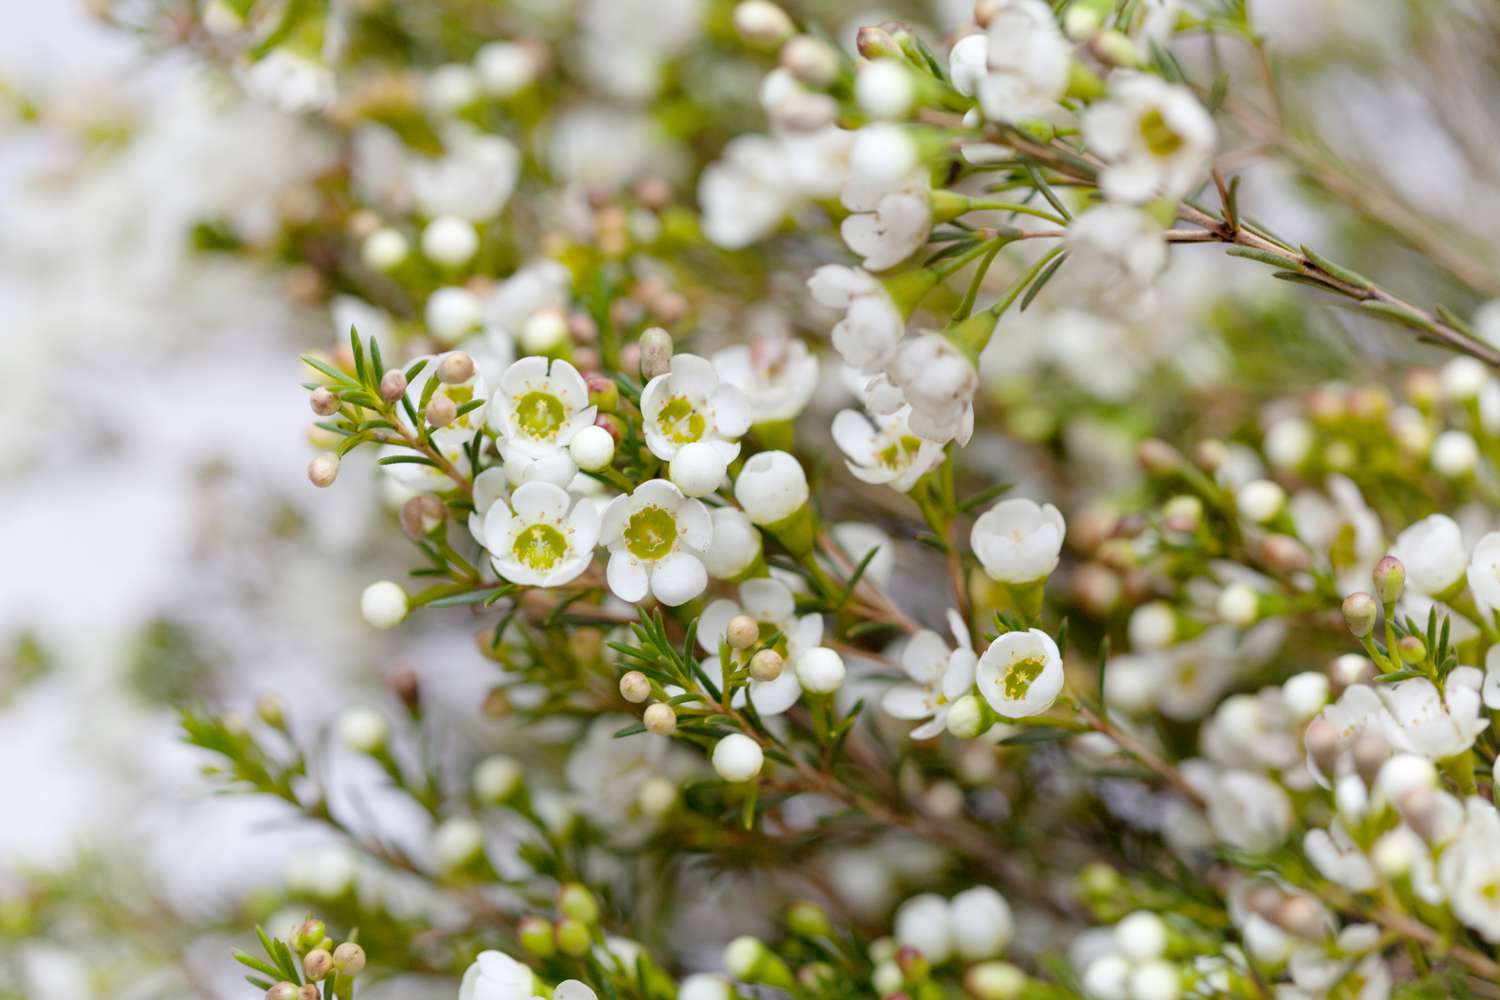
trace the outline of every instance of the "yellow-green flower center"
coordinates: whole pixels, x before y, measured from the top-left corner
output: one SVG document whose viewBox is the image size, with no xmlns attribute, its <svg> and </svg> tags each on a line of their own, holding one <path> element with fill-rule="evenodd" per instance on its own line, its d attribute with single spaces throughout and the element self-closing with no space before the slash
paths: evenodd
<svg viewBox="0 0 1500 1000">
<path fill-rule="evenodd" d="M 532 438 L 545 440 L 554 437 L 562 426 L 566 418 L 566 407 L 554 394 L 542 391 L 534 391 L 525 394 L 517 401 L 515 413 L 516 421 L 523 433 Z"/>
<path fill-rule="evenodd" d="M 517 561 L 535 571 L 544 571 L 554 568 L 567 554 L 569 546 L 564 533 L 553 525 L 537 523 L 529 526 L 517 535 L 513 543 L 512 552 Z"/>
<path fill-rule="evenodd" d="M 459 409 L 474 398 L 474 390 L 472 386 L 446 386 L 439 390 L 447 396 Z M 460 416 L 455 420 L 455 426 L 466 428 L 471 427 L 474 413 L 479 412 L 477 408 Z"/>
<path fill-rule="evenodd" d="M 686 397 L 675 397 L 663 406 L 657 416 L 658 429 L 662 435 L 677 444 L 685 444 L 697 441 L 702 437 L 706 428 L 706 420 Z"/>
<path fill-rule="evenodd" d="M 1183 146 L 1183 139 L 1166 120 L 1160 109 L 1152 108 L 1141 117 L 1139 124 L 1140 133 L 1148 148 L 1156 157 L 1168 157 Z"/>
<path fill-rule="evenodd" d="M 1045 659 L 1038 657 L 1016 660 L 1008 668 L 1001 682 L 1002 689 L 1007 700 L 1017 701 L 1024 698 L 1035 680 L 1040 676 L 1046 665 Z"/>
<path fill-rule="evenodd" d="M 647 505 L 630 516 L 623 532 L 627 550 L 638 559 L 648 561 L 658 560 L 671 553 L 677 540 L 678 529 L 675 517 L 665 509 L 654 505 Z"/>
<path fill-rule="evenodd" d="M 883 449 L 876 453 L 875 458 L 880 465 L 891 470 L 899 470 L 909 464 L 920 449 L 921 440 L 911 435 L 903 435 L 893 441 Z"/>
</svg>

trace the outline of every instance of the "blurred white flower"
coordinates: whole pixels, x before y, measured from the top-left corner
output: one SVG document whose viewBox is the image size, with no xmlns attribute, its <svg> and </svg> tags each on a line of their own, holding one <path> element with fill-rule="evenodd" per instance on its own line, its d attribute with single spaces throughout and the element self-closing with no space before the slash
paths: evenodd
<svg viewBox="0 0 1500 1000">
<path fill-rule="evenodd" d="M 1066 529 L 1062 514 L 1052 504 L 1040 505 L 1026 498 L 1010 498 L 998 502 L 977 519 L 971 532 L 971 545 L 986 573 L 996 581 L 1017 584 L 1031 583 L 1046 578 L 1057 566 Z"/>
<path fill-rule="evenodd" d="M 1152 75 L 1118 70 L 1109 80 L 1109 98 L 1091 105 L 1084 117 L 1083 128 L 1087 146 L 1107 164 L 1099 177 L 1101 189 L 1111 201 L 1139 204 L 1158 196 L 1174 199 L 1186 196 L 1208 171 L 1217 134 L 1212 120 L 1190 90 Z"/>
<path fill-rule="evenodd" d="M 897 719 L 924 721 L 910 732 L 910 737 L 915 740 L 931 739 L 945 731 L 948 712 L 952 702 L 973 688 L 978 662 L 967 628 L 956 612 L 950 609 L 947 616 L 955 644 L 952 650 L 940 635 L 928 629 L 917 630 L 906 642 L 901 651 L 900 666 L 913 683 L 900 683 L 889 688 L 882 697 L 881 704 L 886 713 Z"/>
</svg>

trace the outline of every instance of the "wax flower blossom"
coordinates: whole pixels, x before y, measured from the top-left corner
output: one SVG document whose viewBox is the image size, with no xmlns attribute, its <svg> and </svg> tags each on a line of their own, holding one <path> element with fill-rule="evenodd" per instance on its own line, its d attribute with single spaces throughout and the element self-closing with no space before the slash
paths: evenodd
<svg viewBox="0 0 1500 1000">
<path fill-rule="evenodd" d="M 949 609 L 948 622 L 955 644 L 952 650 L 938 633 L 925 629 L 917 631 L 904 644 L 900 656 L 901 669 L 913 683 L 903 683 L 890 687 L 882 697 L 881 704 L 886 713 L 897 719 L 924 721 L 910 732 L 911 739 L 925 741 L 945 731 L 949 708 L 958 697 L 970 691 L 974 684 L 978 661 L 966 626 L 957 612 Z"/>
<path fill-rule="evenodd" d="M 1038 628 L 1002 634 L 980 655 L 975 677 L 980 693 L 998 715 L 1007 718 L 1019 718 L 1041 714 L 1050 708 L 1061 691 L 1064 679 L 1063 665 L 1057 645 L 1051 637 Z"/>
<path fill-rule="evenodd" d="M 594 504 L 586 499 L 574 499 L 564 489 L 547 482 L 530 482 L 519 486 L 510 497 L 509 504 L 501 499 L 492 504 L 483 521 L 483 539 L 497 573 L 513 583 L 545 587 L 559 586 L 575 580 L 590 565 L 599 533 L 600 515 Z"/>
<path fill-rule="evenodd" d="M 1442 691 L 1426 677 L 1412 678 L 1376 688 L 1386 711 L 1382 719 L 1387 738 L 1395 749 L 1439 760 L 1469 751 L 1478 735 L 1489 726 L 1481 711 L 1481 690 L 1483 675 L 1474 667 L 1461 666 L 1454 669 L 1444 678 Z"/>
<path fill-rule="evenodd" d="M 1167 266 L 1168 248 L 1160 225 L 1146 213 L 1131 206 L 1104 204 L 1082 213 L 1068 226 L 1069 271 L 1075 280 L 1086 286 L 1090 299 L 1128 315 L 1145 313 L 1153 304 L 1155 282 Z"/>
<path fill-rule="evenodd" d="M 1102 192 L 1111 200 L 1138 205 L 1157 196 L 1177 199 L 1186 195 L 1207 173 L 1216 138 L 1214 122 L 1190 90 L 1152 75 L 1128 71 L 1118 71 L 1109 78 L 1109 98 L 1089 107 L 1082 122 L 1087 146 L 1107 164 L 1099 177 Z"/>
<path fill-rule="evenodd" d="M 795 670 L 795 663 L 805 652 L 819 646 L 823 640 L 824 624 L 820 614 L 796 615 L 794 596 L 787 586 L 774 578 L 758 577 L 744 580 L 739 586 L 739 603 L 721 597 L 704 608 L 697 633 L 699 644 L 709 656 L 705 669 L 717 671 L 720 642 L 726 635 L 730 620 L 743 613 L 761 624 L 763 633 L 770 629 L 779 631 L 783 641 L 778 645 L 786 667 L 771 680 L 750 679 L 745 692 L 736 693 L 737 704 L 743 705 L 746 697 L 762 717 L 783 714 L 799 699 L 802 689 Z"/>
<path fill-rule="evenodd" d="M 909 407 L 892 414 L 870 418 L 854 410 L 842 410 L 835 416 L 832 426 L 832 437 L 845 455 L 848 471 L 863 482 L 888 485 L 900 492 L 909 492 L 925 474 L 940 464 L 944 456 L 942 445 L 919 437 L 912 433 L 908 423 Z"/>
<path fill-rule="evenodd" d="M 715 353 L 711 359 L 721 381 L 738 389 L 746 400 L 753 400 L 752 419 L 758 423 L 792 420 L 805 409 L 817 388 L 819 369 L 818 356 L 810 351 L 804 341 L 784 336 L 752 335 L 748 344 L 733 345 Z"/>
<path fill-rule="evenodd" d="M 862 257 L 863 267 L 870 271 L 882 271 L 893 267 L 914 254 L 926 244 L 933 223 L 926 178 L 919 173 L 910 176 L 893 188 L 856 179 L 846 182 L 840 200 L 850 212 L 841 225 L 842 238 L 852 251 Z"/>
<path fill-rule="evenodd" d="M 1051 504 L 1039 505 L 1029 499 L 1011 498 L 998 502 L 976 520 L 971 533 L 971 546 L 987 574 L 1000 583 L 1027 584 L 1046 578 L 1057 566 L 1066 529 L 1062 514 Z"/>
<path fill-rule="evenodd" d="M 1389 552 L 1406 567 L 1408 587 L 1433 599 L 1441 597 L 1464 578 L 1469 562 L 1459 525 L 1451 518 L 1442 514 L 1434 514 L 1413 523 L 1398 535 Z"/>
<path fill-rule="evenodd" d="M 826 307 L 844 310 L 845 315 L 833 328 L 831 336 L 834 347 L 848 364 L 867 375 L 877 375 L 889 364 L 904 333 L 905 322 L 894 301 L 879 282 L 863 270 L 836 265 L 823 265 L 808 280 L 808 286 L 815 300 Z"/>
<path fill-rule="evenodd" d="M 998 7 L 990 22 L 985 40 L 983 74 L 977 70 L 978 43 L 966 41 L 969 49 L 959 59 L 965 91 L 977 97 L 984 115 L 989 121 L 1011 123 L 1054 117 L 1068 84 L 1072 46 L 1062 34 L 1052 10 L 1040 0 L 1016 0 Z"/>
<path fill-rule="evenodd" d="M 503 445 L 513 448 L 520 455 L 535 459 L 544 459 L 562 453 L 579 430 L 593 424 L 598 409 L 590 404 L 587 384 L 574 366 L 567 361 L 536 356 L 519 359 L 508 368 L 495 390 L 489 413 L 489 426 L 500 436 Z"/>
<path fill-rule="evenodd" d="M 1466 574 L 1467 582 L 1481 613 L 1492 619 L 1500 609 L 1500 532 L 1490 532 L 1483 536 L 1475 545 Z"/>
<path fill-rule="evenodd" d="M 641 484 L 630 494 L 616 497 L 603 512 L 599 541 L 611 551 L 605 574 L 611 590 L 623 601 L 638 602 L 650 593 L 667 606 L 679 606 L 702 592 L 707 584 L 707 573 L 700 555 L 712 542 L 712 521 L 703 502 L 685 497 L 673 483 L 658 479 Z"/>
<path fill-rule="evenodd" d="M 453 125 L 444 135 L 445 152 L 440 157 L 415 161 L 411 167 L 410 182 L 414 198 L 424 215 L 434 218 L 448 216 L 474 222 L 483 222 L 499 214 L 511 196 L 519 175 L 520 154 L 515 145 L 503 137 L 479 132 L 467 126 Z"/>
<path fill-rule="evenodd" d="M 646 441 L 652 453 L 662 460 L 671 460 L 687 445 L 701 443 L 710 445 L 726 467 L 740 452 L 739 439 L 750 427 L 750 404 L 739 387 L 721 380 L 713 363 L 693 354 L 677 354 L 672 357 L 670 371 L 652 378 L 643 389 L 640 402 Z"/>
</svg>

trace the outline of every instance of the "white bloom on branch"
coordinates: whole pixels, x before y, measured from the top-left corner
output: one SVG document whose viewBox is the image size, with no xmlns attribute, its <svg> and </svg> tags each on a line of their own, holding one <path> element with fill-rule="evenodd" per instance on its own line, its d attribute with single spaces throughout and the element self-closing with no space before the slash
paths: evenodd
<svg viewBox="0 0 1500 1000">
<path fill-rule="evenodd" d="M 587 384 L 577 370 L 567 361 L 531 355 L 512 364 L 498 384 L 489 412 L 489 423 L 505 444 L 513 447 L 520 455 L 539 459 L 565 452 L 574 435 L 582 428 L 593 424 L 597 410 L 590 404 Z"/>
<path fill-rule="evenodd" d="M 1384 732 L 1391 745 L 1398 750 L 1421 755 L 1435 761 L 1468 752 L 1477 737 L 1488 725 L 1488 720 L 1482 713 L 1481 687 L 1483 679 L 1479 669 L 1464 666 L 1453 669 L 1444 679 L 1442 692 L 1429 678 L 1414 678 L 1375 688 L 1386 711 L 1382 718 Z"/>
<path fill-rule="evenodd" d="M 1438 597 L 1450 589 L 1464 577 L 1469 564 L 1469 560 L 1458 524 L 1451 518 L 1442 514 L 1433 514 L 1414 523 L 1399 534 L 1389 552 L 1406 567 L 1408 587 L 1428 597 Z"/>
<path fill-rule="evenodd" d="M 651 594 L 667 606 L 677 606 L 699 595 L 707 585 L 707 574 L 700 555 L 712 541 L 712 524 L 707 509 L 700 500 L 686 498 L 674 484 L 658 478 L 639 485 L 630 495 L 616 497 L 604 511 L 599 539 L 611 552 L 606 573 L 609 586 L 619 599 L 635 604 Z"/>
<path fill-rule="evenodd" d="M 711 677 L 717 674 L 720 643 L 726 638 L 730 621 L 740 614 L 747 615 L 761 625 L 763 639 L 772 630 L 780 632 L 782 639 L 777 645 L 787 666 L 773 681 L 751 679 L 748 684 L 748 699 L 762 717 L 783 714 L 799 699 L 802 690 L 794 666 L 799 656 L 823 642 L 824 621 L 819 614 L 797 615 L 793 593 L 781 582 L 765 576 L 744 580 L 739 589 L 739 602 L 721 598 L 710 603 L 702 612 L 697 632 L 698 643 L 710 657 L 707 666 Z M 747 694 L 736 691 L 734 706 L 743 706 Z"/>
<path fill-rule="evenodd" d="M 500 501 L 493 504 L 484 519 L 484 543 L 496 572 L 505 579 L 517 584 L 546 587 L 561 586 L 577 578 L 590 564 L 599 532 L 599 514 L 594 504 L 586 498 L 575 500 L 564 489 L 547 482 L 530 482 L 522 485 L 511 495 L 509 504 Z"/>
<path fill-rule="evenodd" d="M 673 355 L 670 370 L 651 379 L 642 391 L 640 403 L 647 446 L 655 456 L 665 461 L 672 460 L 685 445 L 703 443 L 710 444 L 725 466 L 740 454 L 738 439 L 750 428 L 750 404 L 738 387 L 721 380 L 713 364 L 704 358 L 690 354 Z"/>
<path fill-rule="evenodd" d="M 1037 628 L 1001 634 L 983 653 L 978 662 L 976 678 L 980 693 L 998 714 L 1007 718 L 1019 718 L 1041 714 L 1051 707 L 1063 687 L 1064 673 L 1059 650 L 1051 637 Z"/>
<path fill-rule="evenodd" d="M 714 353 L 712 360 L 721 381 L 739 389 L 746 399 L 754 401 L 754 419 L 758 422 L 791 420 L 804 410 L 817 388 L 819 369 L 818 359 L 801 340 L 789 337 L 753 335 L 747 344 L 734 345 Z"/>
<path fill-rule="evenodd" d="M 902 341 L 897 348 L 886 377 L 872 381 L 870 388 L 870 407 L 878 413 L 893 413 L 903 403 L 910 408 L 907 420 L 914 433 L 931 441 L 945 443 L 952 440 L 965 445 L 973 432 L 973 399 L 978 387 L 978 373 L 973 364 L 950 341 L 938 334 L 925 334 Z"/>
<path fill-rule="evenodd" d="M 1091 106 L 1083 120 L 1083 133 L 1089 149 L 1107 163 L 1099 178 L 1101 189 L 1111 201 L 1139 204 L 1161 195 L 1174 200 L 1185 196 L 1200 182 L 1209 169 L 1217 133 L 1211 117 L 1189 89 L 1148 74 L 1120 71 L 1110 78 L 1110 97 Z"/>
<path fill-rule="evenodd" d="M 815 300 L 825 307 L 845 310 L 844 318 L 834 326 L 831 337 L 834 347 L 849 365 L 868 375 L 874 375 L 884 370 L 891 361 L 905 330 L 905 322 L 894 301 L 879 282 L 863 270 L 836 265 L 825 265 L 817 269 L 807 283 Z"/>
<path fill-rule="evenodd" d="M 474 963 L 466 970 L 460 985 L 459 1000 L 530 1000 L 534 993 L 534 974 L 530 968 L 501 952 L 493 950 L 479 952 Z"/>
<path fill-rule="evenodd" d="M 410 168 L 411 190 L 420 212 L 428 217 L 453 216 L 472 222 L 484 222 L 499 215 L 514 190 L 520 172 L 520 153 L 514 144 L 504 137 L 483 133 L 466 126 L 453 126 L 443 136 L 445 152 L 442 156 L 416 161 Z"/>
<path fill-rule="evenodd" d="M 1161 228 L 1151 216 L 1133 207 L 1107 204 L 1093 208 L 1076 217 L 1068 227 L 1069 274 L 1090 293 L 1090 301 L 1100 302 L 1112 309 L 1128 313 L 1148 310 L 1154 302 L 1154 285 L 1168 263 L 1168 248 Z"/>
<path fill-rule="evenodd" d="M 986 573 L 998 582 L 1024 584 L 1046 578 L 1057 566 L 1066 529 L 1063 516 L 1052 504 L 1040 505 L 1026 498 L 1010 498 L 997 503 L 976 520 L 971 533 L 971 545 Z"/>
<path fill-rule="evenodd" d="M 990 121 L 1012 123 L 1053 117 L 1058 110 L 1058 102 L 1065 94 L 1069 81 L 1072 46 L 1062 34 L 1052 9 L 1040 0 L 1016 0 L 999 7 L 989 25 L 986 41 L 984 75 L 977 80 L 976 94 L 985 117 Z M 965 39 L 968 47 L 961 58 L 965 86 L 975 84 L 974 64 L 978 45 Z"/>
<path fill-rule="evenodd" d="M 1500 609 L 1500 532 L 1490 532 L 1483 536 L 1476 545 L 1470 559 L 1466 574 L 1469 587 L 1482 615 L 1493 617 L 1496 611 Z"/>
<path fill-rule="evenodd" d="M 920 478 L 944 460 L 943 445 L 919 437 L 912 433 L 908 421 L 909 407 L 894 414 L 876 417 L 872 420 L 856 410 L 842 410 L 834 417 L 831 430 L 834 441 L 846 456 L 846 464 L 852 474 L 863 482 L 888 485 L 901 492 L 909 492 Z"/>
<path fill-rule="evenodd" d="M 881 271 L 893 267 L 915 254 L 926 245 L 933 221 L 929 201 L 927 179 L 919 170 L 893 187 L 856 178 L 846 183 L 841 194 L 841 202 L 852 213 L 841 222 L 840 231 L 850 250 L 862 257 L 863 266 L 870 271 Z"/>
<path fill-rule="evenodd" d="M 698 199 L 702 208 L 704 233 L 711 242 L 726 249 L 740 249 L 774 233 L 784 218 L 809 200 L 832 197 L 844 181 L 852 134 L 831 125 L 814 131 L 773 135 L 743 135 L 730 141 L 719 160 L 707 167 L 699 178 Z"/>
<path fill-rule="evenodd" d="M 900 666 L 912 683 L 898 684 L 885 691 L 881 704 L 886 713 L 897 719 L 924 721 L 909 734 L 913 740 L 923 740 L 938 736 L 945 730 L 948 712 L 952 702 L 973 688 L 978 661 L 967 629 L 960 615 L 950 609 L 947 616 L 955 644 L 952 650 L 939 634 L 925 628 L 910 636 L 901 652 Z"/>
</svg>

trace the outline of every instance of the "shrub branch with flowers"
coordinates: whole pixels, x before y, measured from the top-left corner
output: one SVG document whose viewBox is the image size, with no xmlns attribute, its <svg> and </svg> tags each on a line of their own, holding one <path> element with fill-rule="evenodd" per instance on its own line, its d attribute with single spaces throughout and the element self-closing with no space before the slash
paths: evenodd
<svg viewBox="0 0 1500 1000">
<path fill-rule="evenodd" d="M 370 980 L 419 973 L 457 977 L 427 993 L 476 1000 L 843 998 L 1361 998 L 1500 995 L 1500 815 L 1494 806 L 1500 697 L 1500 385 L 1495 310 L 1465 318 L 1485 277 L 1405 216 L 1378 217 L 1392 239 L 1417 246 L 1451 307 L 1369 277 L 1268 226 L 1241 175 L 1256 158 L 1283 157 L 1375 216 L 1304 139 L 1274 51 L 1240 0 L 981 0 L 946 38 L 897 20 L 860 26 L 849 50 L 824 29 L 828 5 L 582 3 L 576 18 L 530 5 L 418 5 L 215 0 L 180 15 L 174 39 L 325 132 L 339 158 L 293 199 L 275 240 L 228 247 L 285 268 L 294 293 L 332 307 L 337 338 L 304 358 L 314 429 L 313 485 L 354 489 L 371 466 L 411 545 L 409 578 L 371 583 L 357 603 L 372 627 L 474 632 L 494 683 L 463 728 L 431 711 L 413 674 L 392 681 L 399 713 L 352 707 L 317 732 L 290 725 L 274 699 L 254 717 L 195 708 L 183 727 L 225 780 L 335 832 L 348 850 L 310 860 L 292 894 L 317 914 L 239 959 L 268 1000 L 350 998 Z M 1238 365 L 1272 365 L 1269 389 L 1214 392 L 1165 373 L 1187 344 L 1142 346 L 1174 306 L 1169 264 L 1216 250 L 1308 292 L 1283 302 L 1340 305 L 1407 363 L 1399 393 L 1315 359 L 1328 381 L 1294 392 L 1305 336 L 1242 298 L 1217 269 L 1193 323 Z M 377 767 L 424 833 L 413 842 L 338 795 L 322 729 Z M 1114 419 L 1141 470 L 1112 490 L 1089 488 L 1089 444 L 1068 434 Z M 1055 363 L 1016 380 L 994 376 L 1038 323 Z"/>
</svg>

